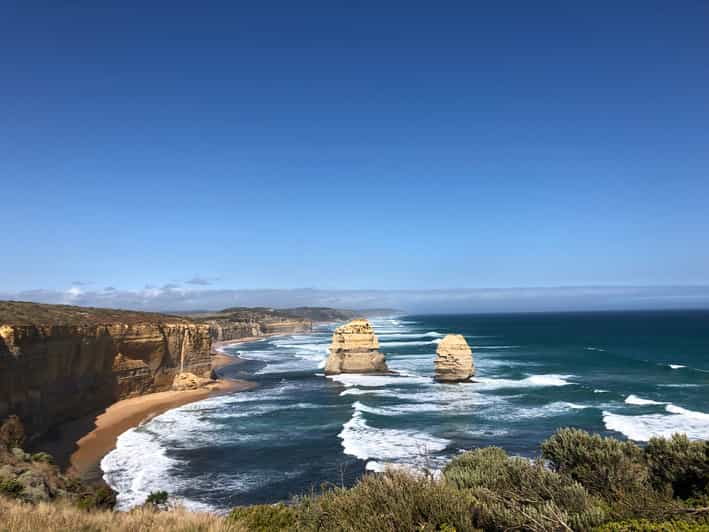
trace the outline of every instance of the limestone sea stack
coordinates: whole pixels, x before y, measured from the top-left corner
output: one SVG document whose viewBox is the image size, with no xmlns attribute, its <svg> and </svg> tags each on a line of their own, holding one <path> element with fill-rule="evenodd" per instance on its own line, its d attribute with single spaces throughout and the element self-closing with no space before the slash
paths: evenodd
<svg viewBox="0 0 709 532">
<path fill-rule="evenodd" d="M 365 319 L 355 319 L 345 325 L 338 327 L 334 332 L 331 346 L 325 368 L 325 374 L 330 375 L 344 373 L 385 373 L 389 372 L 384 355 L 379 352 L 379 342 L 370 323 Z"/>
<path fill-rule="evenodd" d="M 464 337 L 459 334 L 447 334 L 439 344 L 437 350 L 437 356 L 435 360 L 435 379 L 440 382 L 457 382 L 469 380 L 475 374 L 472 352 Z"/>
</svg>

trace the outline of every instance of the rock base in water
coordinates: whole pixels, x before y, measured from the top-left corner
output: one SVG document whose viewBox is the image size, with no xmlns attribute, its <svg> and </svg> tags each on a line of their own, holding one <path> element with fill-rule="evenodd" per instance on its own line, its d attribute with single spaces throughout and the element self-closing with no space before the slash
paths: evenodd
<svg viewBox="0 0 709 532">
<path fill-rule="evenodd" d="M 441 382 L 459 382 L 469 380 L 475 373 L 472 352 L 464 337 L 458 334 L 448 334 L 440 343 L 437 349 L 437 356 L 435 360 L 435 380 Z"/>
<path fill-rule="evenodd" d="M 366 319 L 356 319 L 346 324 L 337 328 L 333 334 L 332 342 L 324 371 L 326 375 L 345 373 L 389 373 L 384 355 L 378 351 L 379 343 L 371 325 Z"/>
</svg>

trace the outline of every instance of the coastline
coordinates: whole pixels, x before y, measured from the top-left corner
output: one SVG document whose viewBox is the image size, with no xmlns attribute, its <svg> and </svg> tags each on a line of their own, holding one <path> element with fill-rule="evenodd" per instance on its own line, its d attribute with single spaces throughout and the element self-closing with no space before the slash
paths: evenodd
<svg viewBox="0 0 709 532">
<path fill-rule="evenodd" d="M 169 410 L 213 396 L 250 390 L 258 386 L 253 381 L 232 379 L 217 379 L 216 383 L 206 387 L 194 390 L 157 392 L 121 400 L 113 404 L 91 420 L 92 424 L 74 437 L 64 438 L 63 445 L 70 446 L 65 453 L 69 456 L 67 469 L 87 481 L 92 482 L 101 480 L 103 473 L 100 467 L 100 460 L 115 448 L 119 435 Z M 263 336 L 248 337 L 212 343 L 212 371 L 229 366 L 243 363 L 244 359 L 224 351 L 227 346 L 257 341 L 284 333 L 271 333 Z"/>
<path fill-rule="evenodd" d="M 253 342 L 276 336 L 290 334 L 288 333 L 270 333 L 260 336 L 252 336 L 223 341 L 216 341 L 212 342 L 212 371 L 228 366 L 240 364 L 245 361 L 237 355 L 228 353 L 224 348 L 234 345 Z"/>
<path fill-rule="evenodd" d="M 101 479 L 103 473 L 100 468 L 100 463 L 104 456 L 114 449 L 118 438 L 122 433 L 143 423 L 154 417 L 174 408 L 207 398 L 211 396 L 248 390 L 255 388 L 257 383 L 241 380 L 220 380 L 212 386 L 194 390 L 158 392 L 117 401 L 94 419 L 95 428 L 75 442 L 76 450 L 71 454 L 69 470 L 87 481 L 96 481 Z"/>
</svg>

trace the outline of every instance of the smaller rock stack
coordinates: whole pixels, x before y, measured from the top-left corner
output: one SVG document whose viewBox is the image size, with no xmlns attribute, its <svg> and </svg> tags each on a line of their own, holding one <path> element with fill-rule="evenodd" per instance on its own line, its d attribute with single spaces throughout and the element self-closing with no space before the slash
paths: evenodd
<svg viewBox="0 0 709 532">
<path fill-rule="evenodd" d="M 378 351 L 379 342 L 370 323 L 365 319 L 355 319 L 345 325 L 338 327 L 334 332 L 329 354 L 324 371 L 326 375 L 345 373 L 389 373 L 384 355 Z"/>
<path fill-rule="evenodd" d="M 437 350 L 437 356 L 435 360 L 435 380 L 441 382 L 459 382 L 468 380 L 475 374 L 472 352 L 464 337 L 459 334 L 447 334 L 439 344 Z"/>
</svg>

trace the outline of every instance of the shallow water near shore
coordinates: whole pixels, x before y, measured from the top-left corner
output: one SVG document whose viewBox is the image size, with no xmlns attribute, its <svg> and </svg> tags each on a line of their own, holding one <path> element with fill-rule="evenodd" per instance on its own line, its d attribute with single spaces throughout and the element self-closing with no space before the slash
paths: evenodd
<svg viewBox="0 0 709 532">
<path fill-rule="evenodd" d="M 541 442 L 560 426 L 573 426 L 608 435 L 646 441 L 650 436 L 684 432 L 694 438 L 709 438 L 709 313 L 700 311 L 498 315 L 412 316 L 371 320 L 390 368 L 399 376 L 343 375 L 329 378 L 321 375 L 333 327 L 325 325 L 312 333 L 282 336 L 225 348 L 247 362 L 221 369 L 222 375 L 258 381 L 259 387 L 252 391 L 216 397 L 171 410 L 120 436 L 117 447 L 101 461 L 106 480 L 119 492 L 119 507 L 124 510 L 142 502 L 150 491 L 165 490 L 191 508 L 225 510 L 235 505 L 274 502 L 317 489 L 323 483 L 351 485 L 365 470 L 381 470 L 387 463 L 436 470 L 461 450 L 497 444 L 515 455 L 536 456 Z M 439 384 L 432 380 L 436 343 L 448 332 L 464 334 L 473 350 L 477 372 L 475 383 Z"/>
</svg>

